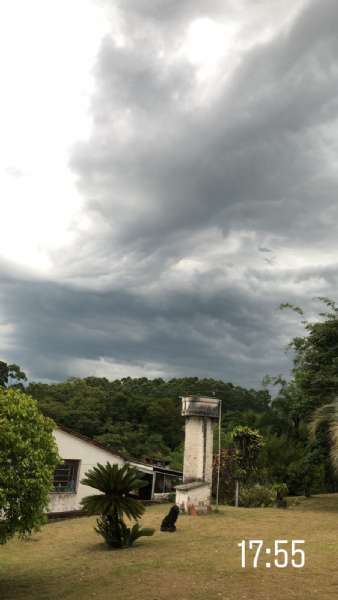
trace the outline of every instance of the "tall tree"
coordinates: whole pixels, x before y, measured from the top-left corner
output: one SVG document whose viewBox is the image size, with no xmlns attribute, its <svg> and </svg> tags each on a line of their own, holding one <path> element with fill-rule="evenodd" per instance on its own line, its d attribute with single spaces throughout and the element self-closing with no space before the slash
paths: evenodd
<svg viewBox="0 0 338 600">
<path fill-rule="evenodd" d="M 248 427 L 239 425 L 235 427 L 231 433 L 231 439 L 237 455 L 236 466 L 236 484 L 235 505 L 238 506 L 239 496 L 239 480 L 247 480 L 252 474 L 256 468 L 259 452 L 264 444 L 263 437 L 259 432 Z"/>
<path fill-rule="evenodd" d="M 297 475 L 293 480 L 302 478 L 305 492 L 310 493 L 315 478 L 319 484 L 319 479 L 324 477 L 325 488 L 334 492 L 336 488 L 336 479 L 329 463 L 329 443 L 331 443 L 331 460 L 334 465 L 334 456 L 337 451 L 336 404 L 335 400 L 338 396 L 338 308 L 335 302 L 328 298 L 321 297 L 317 298 L 325 307 L 319 314 L 317 320 L 309 321 L 304 319 L 303 310 L 288 303 L 280 305 L 282 309 L 289 308 L 293 310 L 301 316 L 306 335 L 294 337 L 289 346 L 294 352 L 293 380 L 286 382 L 277 377 L 274 382 L 281 385 L 278 396 L 273 402 L 273 407 L 280 414 L 284 411 L 287 421 L 293 425 L 289 431 L 289 439 L 293 437 L 301 442 L 303 437 L 303 454 L 294 465 L 294 470 Z M 306 430 L 310 421 L 311 440 L 304 438 L 304 427 Z"/>
<path fill-rule="evenodd" d="M 51 488 L 52 477 L 55 467 L 60 460 L 53 434 L 54 422 L 50 419 L 45 417 L 40 413 L 36 401 L 18 389 L 0 390 L 0 543 L 4 543 L 16 533 L 21 537 L 28 535 L 34 530 L 38 529 L 45 520 L 45 514 L 48 504 L 48 494 Z"/>
<path fill-rule="evenodd" d="M 316 408 L 333 400 L 338 394 L 338 308 L 335 302 L 325 297 L 317 298 L 324 304 L 325 310 L 319 313 L 320 321 L 309 321 L 303 320 L 306 335 L 295 337 L 289 346 L 294 350 L 294 365 L 293 369 L 294 383 L 300 392 L 301 400 L 303 404 L 302 409 L 306 416 L 310 415 Z M 300 314 L 304 314 L 302 310 L 285 303 L 281 308 L 291 308 Z"/>
</svg>

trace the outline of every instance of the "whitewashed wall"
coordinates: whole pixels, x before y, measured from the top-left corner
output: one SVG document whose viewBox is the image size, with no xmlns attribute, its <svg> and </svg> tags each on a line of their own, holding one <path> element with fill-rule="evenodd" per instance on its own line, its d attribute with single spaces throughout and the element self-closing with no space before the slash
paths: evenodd
<svg viewBox="0 0 338 600">
<path fill-rule="evenodd" d="M 185 428 L 184 463 L 183 476 L 184 474 L 184 482 L 199 480 L 204 480 L 211 483 L 212 479 L 213 442 L 213 422 L 210 418 L 196 417 L 186 417 Z"/>
<path fill-rule="evenodd" d="M 54 513 L 78 510 L 81 508 L 80 503 L 81 499 L 86 496 L 91 494 L 100 493 L 94 489 L 83 485 L 80 482 L 90 468 L 94 467 L 97 463 L 104 464 L 109 463 L 123 465 L 125 461 L 119 456 L 100 448 L 58 428 L 54 431 L 54 435 L 58 448 L 59 454 L 62 459 L 79 460 L 80 462 L 78 473 L 78 479 L 75 493 L 68 492 L 56 493 L 50 493 L 49 513 Z"/>
<path fill-rule="evenodd" d="M 176 498 L 175 502 L 180 508 L 184 508 L 185 512 L 189 512 L 189 508 L 192 504 L 196 510 L 201 510 L 206 509 L 210 507 L 211 493 L 210 485 L 207 483 L 202 483 L 197 487 L 190 489 L 181 489 L 185 487 L 184 483 L 182 486 L 177 486 L 176 491 Z"/>
</svg>

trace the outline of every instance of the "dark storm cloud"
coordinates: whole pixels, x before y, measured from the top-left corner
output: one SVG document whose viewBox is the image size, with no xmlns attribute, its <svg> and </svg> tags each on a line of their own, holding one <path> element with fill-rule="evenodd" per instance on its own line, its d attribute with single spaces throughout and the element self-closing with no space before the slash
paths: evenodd
<svg viewBox="0 0 338 600">
<path fill-rule="evenodd" d="M 233 54 L 224 58 L 217 78 L 211 79 L 210 88 L 196 80 L 197 68 L 179 51 L 189 22 L 203 15 L 224 23 L 234 18 L 243 19 L 244 38 L 252 36 L 259 20 L 251 2 L 200 2 L 124 0 L 118 3 L 126 44 L 122 46 L 107 36 L 102 44 L 95 69 L 96 89 L 92 101 L 93 130 L 89 142 L 75 145 L 71 160 L 92 226 L 75 244 L 72 255 L 53 255 L 61 274 L 58 282 L 7 279 L 1 290 L 4 323 L 14 323 L 18 344 L 7 351 L 35 376 L 56 379 L 75 374 L 88 375 L 88 365 L 103 359 L 126 367 L 144 369 L 144 376 L 151 365 L 166 376 L 187 375 L 214 376 L 245 385 L 258 385 L 264 374 L 286 371 L 289 363 L 282 350 L 291 336 L 302 331 L 293 316 L 278 313 L 278 304 L 287 301 L 310 308 L 312 296 L 338 296 L 336 255 L 338 211 L 336 162 L 338 102 L 338 39 L 334 30 L 338 15 L 337 2 L 306 2 L 296 19 L 266 40 L 243 48 L 235 65 Z M 283 21 L 293 5 L 268 1 L 254 5 L 266 26 Z"/>
<path fill-rule="evenodd" d="M 8 321 L 16 323 L 21 346 L 10 352 L 11 359 L 24 364 L 32 377 L 37 376 L 55 380 L 74 375 L 74 362 L 78 359 L 96 361 L 98 357 L 133 366 L 155 364 L 171 377 L 180 374 L 222 377 L 252 385 L 275 366 L 274 357 L 280 358 L 280 341 L 278 335 L 280 319 L 277 314 L 275 322 L 266 320 L 265 310 L 275 312 L 275 299 L 270 298 L 264 305 L 258 305 L 252 296 L 246 298 L 239 289 L 232 288 L 212 293 L 205 282 L 200 283 L 200 292 L 195 294 L 193 290 L 162 290 L 154 296 L 115 290 L 100 292 L 77 289 L 54 283 L 18 282 L 10 279 L 4 282 L 1 295 L 3 307 Z M 267 337 L 272 339 L 268 356 L 265 349 Z"/>
</svg>

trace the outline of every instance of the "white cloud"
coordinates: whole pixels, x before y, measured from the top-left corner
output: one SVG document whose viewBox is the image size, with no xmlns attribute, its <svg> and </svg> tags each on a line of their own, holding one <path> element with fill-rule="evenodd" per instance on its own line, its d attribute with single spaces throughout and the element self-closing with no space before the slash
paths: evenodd
<svg viewBox="0 0 338 600">
<path fill-rule="evenodd" d="M 87 139 L 91 128 L 89 105 L 93 87 L 92 69 L 102 37 L 109 27 L 103 14 L 91 0 L 54 1 L 50 0 L 12 0 L 0 5 L 0 69 L 2 74 L 0 124 L 0 196 L 2 221 L 5 225 L 0 242 L 0 252 L 2 256 L 33 269 L 49 272 L 53 265 L 50 250 L 65 246 L 74 239 L 75 222 L 80 218 L 82 200 L 77 190 L 75 177 L 68 165 L 71 147 L 75 140 Z"/>
</svg>

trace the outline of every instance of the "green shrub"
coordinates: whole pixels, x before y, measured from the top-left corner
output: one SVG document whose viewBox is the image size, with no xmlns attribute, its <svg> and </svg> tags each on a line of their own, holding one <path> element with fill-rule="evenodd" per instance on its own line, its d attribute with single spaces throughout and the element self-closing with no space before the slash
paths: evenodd
<svg viewBox="0 0 338 600">
<path fill-rule="evenodd" d="M 240 490 L 239 501 L 239 505 L 245 507 L 262 507 L 273 506 L 275 502 L 276 496 L 271 486 L 265 486 L 258 484 L 251 486 L 243 486 Z"/>
<path fill-rule="evenodd" d="M 115 521 L 107 516 L 101 516 L 97 521 L 97 526 L 95 529 L 105 540 L 108 546 L 112 548 L 126 548 L 132 546 L 137 539 L 141 537 L 148 536 L 148 537 L 153 535 L 155 530 L 151 528 L 142 528 L 137 521 L 132 528 L 127 527 L 122 519 Z"/>
<path fill-rule="evenodd" d="M 278 483 L 271 486 L 258 484 L 250 486 L 244 486 L 240 489 L 239 502 L 240 506 L 247 507 L 261 507 L 276 506 L 280 508 L 286 508 L 287 506 L 286 496 L 288 493 L 288 488 L 285 483 Z"/>
</svg>

